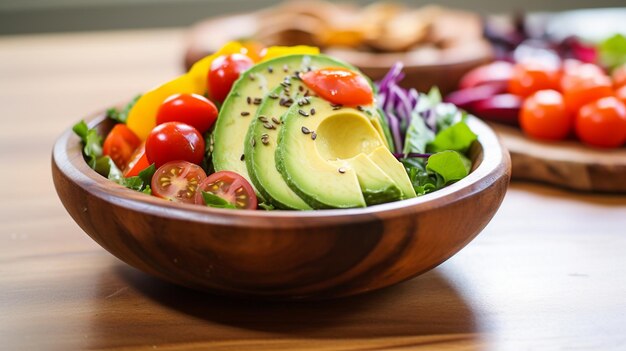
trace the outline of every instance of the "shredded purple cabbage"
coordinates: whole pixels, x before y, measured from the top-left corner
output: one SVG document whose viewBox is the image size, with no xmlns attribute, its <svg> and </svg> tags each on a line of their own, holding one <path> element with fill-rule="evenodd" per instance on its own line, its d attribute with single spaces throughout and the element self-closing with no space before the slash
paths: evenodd
<svg viewBox="0 0 626 351">
<path fill-rule="evenodd" d="M 403 64 L 400 62 L 396 62 L 382 80 L 376 83 L 378 90 L 378 106 L 383 112 L 387 121 L 397 155 L 402 155 L 401 153 L 404 147 L 406 132 L 413 118 L 423 118 L 425 123 L 431 130 L 435 131 L 436 127 L 436 115 L 432 109 L 418 110 L 418 104 L 421 98 L 419 93 L 413 88 L 407 90 L 401 87 L 398 83 L 406 76 L 403 72 Z M 423 157 L 421 156 L 414 156 L 404 155 L 410 157 Z"/>
</svg>

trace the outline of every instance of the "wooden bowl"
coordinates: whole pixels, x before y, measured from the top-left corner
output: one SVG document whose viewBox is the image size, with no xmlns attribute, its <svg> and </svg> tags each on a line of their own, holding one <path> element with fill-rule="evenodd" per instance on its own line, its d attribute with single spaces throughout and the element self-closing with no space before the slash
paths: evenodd
<svg viewBox="0 0 626 351">
<path fill-rule="evenodd" d="M 510 176 L 510 158 L 492 130 L 478 119 L 469 118 L 470 127 L 480 136 L 471 153 L 475 168 L 466 178 L 442 190 L 417 198 L 359 209 L 305 211 L 224 210 L 169 202 L 124 188 L 104 178 L 88 167 L 82 156 L 80 140 L 69 129 L 57 140 L 52 153 L 52 174 L 57 193 L 68 212 L 81 228 L 106 250 L 125 262 L 149 274 L 183 286 L 220 294 L 269 299 L 326 299 L 358 294 L 392 285 L 419 275 L 442 263 L 470 242 L 488 223 L 500 205 L 508 185 Z M 101 112 L 87 122 L 104 134 L 110 130 L 112 123 Z"/>
<path fill-rule="evenodd" d="M 382 79 L 392 66 L 398 61 L 403 62 L 405 78 L 400 84 L 406 88 L 414 87 L 419 91 L 426 92 L 436 85 L 444 95 L 457 89 L 458 83 L 463 75 L 472 69 L 493 59 L 493 52 L 491 46 L 485 39 L 467 39 L 452 47 L 435 51 L 426 47 L 415 51 L 392 53 L 375 53 L 348 49 L 332 48 L 323 52 L 353 64 L 374 81 Z M 186 69 L 190 68 L 196 61 L 216 51 L 226 42 L 243 38 L 253 38 L 260 25 L 262 12 L 231 15 L 211 18 L 197 24 L 191 29 L 187 41 L 187 47 L 184 59 Z"/>
</svg>

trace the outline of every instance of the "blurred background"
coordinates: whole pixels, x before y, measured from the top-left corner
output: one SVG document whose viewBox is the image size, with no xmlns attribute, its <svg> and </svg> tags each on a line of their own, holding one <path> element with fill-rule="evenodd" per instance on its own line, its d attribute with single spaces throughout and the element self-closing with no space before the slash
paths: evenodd
<svg viewBox="0 0 626 351">
<path fill-rule="evenodd" d="M 84 31 L 114 29 L 130 29 L 186 26 L 207 17 L 254 10 L 277 4 L 280 0 L 0 0 L 0 35 L 12 34 L 50 32 Z M 413 6 L 419 6 L 431 3 L 475 11 L 482 14 L 491 13 L 509 13 L 513 11 L 554 11 L 579 8 L 624 6 L 624 0 L 502 0 L 498 1 L 488 0 L 446 0 L 437 2 L 419 1 L 395 1 Z M 370 4 L 372 0 L 350 1 L 360 4 Z"/>
</svg>

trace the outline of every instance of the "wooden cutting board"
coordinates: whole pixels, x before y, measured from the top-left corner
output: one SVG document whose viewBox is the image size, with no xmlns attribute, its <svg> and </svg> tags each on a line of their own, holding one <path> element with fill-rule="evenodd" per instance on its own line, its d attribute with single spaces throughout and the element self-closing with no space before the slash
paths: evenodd
<svg viewBox="0 0 626 351">
<path fill-rule="evenodd" d="M 492 128 L 498 133 L 503 143 L 510 151 L 512 162 L 512 179 L 537 181 L 575 190 L 586 191 L 620 193 L 626 193 L 626 148 L 612 149 L 606 149 L 592 148 L 575 141 L 549 142 L 544 142 L 528 138 L 518 128 L 491 123 Z"/>
</svg>

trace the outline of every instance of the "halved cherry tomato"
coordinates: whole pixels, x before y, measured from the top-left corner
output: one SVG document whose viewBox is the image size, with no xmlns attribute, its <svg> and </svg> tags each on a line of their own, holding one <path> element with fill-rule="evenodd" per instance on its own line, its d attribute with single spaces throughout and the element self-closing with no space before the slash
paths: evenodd
<svg viewBox="0 0 626 351">
<path fill-rule="evenodd" d="M 110 157 L 118 168 L 122 168 L 125 167 L 134 151 L 141 143 L 141 141 L 137 135 L 124 124 L 116 124 L 107 136 L 103 144 L 103 154 Z"/>
<path fill-rule="evenodd" d="M 218 196 L 232 204 L 239 209 L 256 209 L 257 205 L 257 200 L 256 195 L 252 187 L 248 181 L 237 173 L 226 171 L 219 171 L 209 176 L 198 186 L 195 201 L 196 204 L 205 205 L 205 203 L 202 195 L 202 191 L 211 193 Z"/>
<path fill-rule="evenodd" d="M 157 113 L 156 121 L 157 125 L 169 122 L 181 122 L 189 125 L 197 129 L 200 133 L 204 133 L 209 130 L 216 120 L 218 113 L 217 107 L 210 101 L 201 95 L 195 94 L 174 94 L 166 99 L 160 107 Z"/>
<path fill-rule="evenodd" d="M 194 203 L 198 186 L 206 177 L 206 174 L 202 168 L 194 164 L 184 161 L 169 162 L 158 168 L 152 178 L 151 185 L 152 195 L 175 202 Z"/>
<path fill-rule="evenodd" d="M 305 84 L 319 96 L 332 103 L 350 106 L 365 105 L 372 103 L 373 99 L 373 94 L 371 86 L 363 76 L 345 68 L 326 68 L 304 73 L 301 77 Z"/>
<path fill-rule="evenodd" d="M 145 150 L 145 143 L 142 143 L 135 151 L 130 158 L 128 163 L 123 172 L 124 177 L 129 177 L 138 176 L 140 172 L 150 166 L 150 164 L 148 161 Z"/>
<path fill-rule="evenodd" d="M 239 78 L 240 74 L 255 64 L 253 60 L 242 54 L 231 54 L 229 55 L 219 56 L 213 60 L 208 73 L 208 85 L 209 95 L 211 99 L 220 103 L 224 101 L 231 89 L 234 82 Z"/>
<path fill-rule="evenodd" d="M 561 80 L 561 89 L 567 109 L 572 113 L 576 114 L 582 106 L 601 98 L 613 95 L 612 84 L 610 78 L 604 73 L 600 74 L 591 68 L 584 68 L 584 64 L 580 69 L 572 71 L 572 73 L 564 75 Z"/>
<path fill-rule="evenodd" d="M 606 97 L 590 103 L 582 107 L 577 115 L 575 128 L 577 136 L 584 142 L 590 145 L 598 147 L 614 148 L 623 145 L 626 141 L 626 106 L 616 98 L 612 97 Z"/>
<path fill-rule="evenodd" d="M 528 97 L 524 102 L 520 115 L 520 124 L 524 132 L 529 136 L 540 139 L 559 140 L 566 138 L 570 132 L 572 127 L 573 121 L 566 109 L 562 95 L 558 92 L 554 90 L 541 90 Z"/>
<path fill-rule="evenodd" d="M 149 163 L 155 163 L 155 167 L 159 167 L 170 161 L 187 161 L 196 164 L 201 164 L 205 150 L 205 142 L 200 133 L 194 128 L 186 124 L 178 122 L 168 122 L 156 126 L 147 137 L 146 144 L 146 153 Z"/>
<path fill-rule="evenodd" d="M 612 77 L 613 85 L 615 89 L 618 89 L 624 86 L 626 86 L 626 63 L 618 67 L 613 70 L 611 77 Z"/>
<path fill-rule="evenodd" d="M 553 89 L 555 90 L 559 88 L 559 84 L 560 74 L 557 68 L 547 64 L 542 63 L 538 61 L 527 61 L 529 62 L 519 63 L 514 66 L 512 76 L 509 82 L 509 92 L 513 94 L 525 97 L 530 95 L 535 92 L 540 90 Z"/>
</svg>

